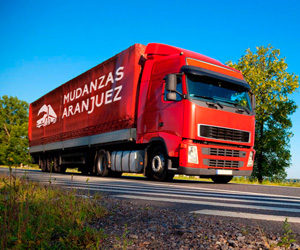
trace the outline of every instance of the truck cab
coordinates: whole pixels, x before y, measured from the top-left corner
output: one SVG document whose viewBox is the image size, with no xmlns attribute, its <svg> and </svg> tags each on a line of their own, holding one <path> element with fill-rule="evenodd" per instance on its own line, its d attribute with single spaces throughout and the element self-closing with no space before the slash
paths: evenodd
<svg viewBox="0 0 300 250">
<path fill-rule="evenodd" d="M 233 176 L 248 176 L 252 174 L 254 156 L 255 100 L 249 85 L 239 71 L 228 67 L 215 60 L 193 52 L 159 44 L 149 44 L 146 49 L 147 60 L 144 66 L 141 82 L 137 131 L 137 143 L 150 144 L 148 164 L 146 174 L 159 180 L 171 178 L 175 174 L 184 174 L 212 178 L 215 182 L 226 183 L 231 180 Z"/>
</svg>

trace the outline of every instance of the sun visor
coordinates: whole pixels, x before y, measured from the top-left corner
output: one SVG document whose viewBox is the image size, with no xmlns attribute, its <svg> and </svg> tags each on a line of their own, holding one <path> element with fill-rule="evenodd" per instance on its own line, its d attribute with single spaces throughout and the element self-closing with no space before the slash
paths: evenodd
<svg viewBox="0 0 300 250">
<path fill-rule="evenodd" d="M 223 74 L 213 71 L 197 67 L 193 66 L 189 66 L 185 65 L 186 66 L 182 66 L 180 71 L 185 73 L 202 76 L 205 76 L 217 79 L 235 84 L 243 87 L 247 89 L 250 89 L 250 87 L 248 83 L 244 80 L 233 77 Z"/>
</svg>

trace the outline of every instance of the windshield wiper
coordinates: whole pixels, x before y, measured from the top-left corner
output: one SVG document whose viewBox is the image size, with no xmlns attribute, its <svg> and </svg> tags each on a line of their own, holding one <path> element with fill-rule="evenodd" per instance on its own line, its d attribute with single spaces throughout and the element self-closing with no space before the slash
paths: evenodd
<svg viewBox="0 0 300 250">
<path fill-rule="evenodd" d="M 205 103 L 209 105 L 213 105 L 217 104 L 222 110 L 224 108 L 222 104 L 220 104 L 220 102 L 211 97 L 207 96 L 195 95 L 194 94 L 190 97 L 195 97 L 211 100 L 213 100 L 213 102 L 207 102 Z"/>
<path fill-rule="evenodd" d="M 223 105 L 221 105 L 219 101 L 216 100 L 212 98 L 212 100 L 214 100 L 214 102 L 206 102 L 207 104 L 211 104 L 215 105 L 216 104 L 222 109 L 223 109 Z"/>
<path fill-rule="evenodd" d="M 237 111 L 244 112 L 244 111 L 248 114 L 252 113 L 251 112 L 248 108 L 237 103 L 225 101 L 221 101 L 232 105 L 233 105 L 239 110 Z"/>
</svg>

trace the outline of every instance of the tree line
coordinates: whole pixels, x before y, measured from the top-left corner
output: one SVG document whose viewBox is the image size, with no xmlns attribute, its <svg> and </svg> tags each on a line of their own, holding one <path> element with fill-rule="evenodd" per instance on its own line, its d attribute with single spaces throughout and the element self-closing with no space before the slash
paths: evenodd
<svg viewBox="0 0 300 250">
<path fill-rule="evenodd" d="M 285 179 L 287 175 L 286 170 L 290 165 L 291 161 L 290 146 L 290 139 L 293 135 L 291 131 L 292 126 L 291 115 L 296 111 L 297 107 L 294 101 L 290 99 L 290 95 L 299 89 L 299 76 L 287 72 L 288 65 L 285 61 L 285 58 L 280 56 L 280 50 L 269 45 L 267 46 L 256 47 L 255 53 L 248 48 L 244 54 L 236 63 L 229 61 L 227 65 L 239 70 L 243 73 L 245 80 L 249 83 L 256 98 L 256 106 L 255 147 L 256 153 L 255 162 L 252 177 L 258 179 L 261 183 L 264 178 L 269 178 L 273 181 Z M 28 137 L 28 113 L 29 105 L 24 101 L 20 100 L 16 97 L 9 97 L 5 95 L 0 98 L 0 165 L 10 165 L 31 164 L 31 159 L 29 154 Z"/>
</svg>

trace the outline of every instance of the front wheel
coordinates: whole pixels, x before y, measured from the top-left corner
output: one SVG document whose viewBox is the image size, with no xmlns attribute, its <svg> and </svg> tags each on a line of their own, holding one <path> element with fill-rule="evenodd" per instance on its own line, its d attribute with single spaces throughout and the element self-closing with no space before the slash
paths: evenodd
<svg viewBox="0 0 300 250">
<path fill-rule="evenodd" d="M 210 178 L 215 182 L 213 183 L 224 184 L 225 184 L 231 181 L 233 177 L 234 176 L 214 176 Z"/>
<path fill-rule="evenodd" d="M 150 152 L 150 156 L 149 158 L 148 165 L 150 169 L 150 178 L 155 180 L 162 181 L 166 180 L 168 176 L 167 173 L 167 167 L 168 159 L 164 149 L 162 146 L 157 146 Z"/>
</svg>

